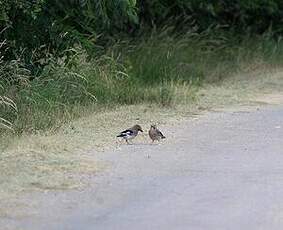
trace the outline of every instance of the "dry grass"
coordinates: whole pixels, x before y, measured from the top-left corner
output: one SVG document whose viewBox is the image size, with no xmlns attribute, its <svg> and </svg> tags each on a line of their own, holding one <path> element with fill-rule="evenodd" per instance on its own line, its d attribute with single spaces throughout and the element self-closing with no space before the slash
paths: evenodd
<svg viewBox="0 0 283 230">
<path fill-rule="evenodd" d="M 202 88 L 198 93 L 198 104 L 199 104 L 207 109 L 212 109 L 218 107 L 224 107 L 236 105 L 252 105 L 261 104 L 260 100 L 257 99 L 260 97 L 270 97 L 271 94 L 282 94 L 283 90 L 283 73 L 282 69 L 276 68 L 272 69 L 268 68 L 261 68 L 260 71 L 255 71 L 244 73 L 240 73 L 233 76 L 221 82 L 221 84 L 213 85 L 209 84 Z"/>
<path fill-rule="evenodd" d="M 84 110 L 80 108 L 81 112 L 85 113 L 85 116 L 61 128 L 55 132 L 53 131 L 18 137 L 9 137 L 3 138 L 0 142 L 2 147 L 6 145 L 8 147 L 2 150 L 0 161 L 0 201 L 15 196 L 24 191 L 54 189 L 68 189 L 82 186 L 83 182 L 78 178 L 84 174 L 89 173 L 93 174 L 103 166 L 97 165 L 91 152 L 102 152 L 106 149 L 112 149 L 122 144 L 114 137 L 120 130 L 139 122 L 146 130 L 150 124 L 155 123 L 165 125 L 171 125 L 184 119 L 193 114 L 216 108 L 234 105 L 249 105 L 258 104 L 258 99 L 260 95 L 273 93 L 279 95 L 282 93 L 283 85 L 283 72 L 280 70 L 266 71 L 260 73 L 254 72 L 251 74 L 240 74 L 226 80 L 222 83 L 217 85 L 208 85 L 202 88 L 197 94 L 196 98 L 192 97 L 195 93 L 190 94 L 196 89 L 183 85 L 175 88 L 175 105 L 169 108 L 156 106 L 147 104 L 142 105 L 124 106 L 94 112 L 89 108 Z M 140 141 L 148 141 L 145 139 L 140 139 Z M 184 98 L 188 98 L 187 102 Z M 181 99 L 183 103 L 179 103 Z"/>
</svg>

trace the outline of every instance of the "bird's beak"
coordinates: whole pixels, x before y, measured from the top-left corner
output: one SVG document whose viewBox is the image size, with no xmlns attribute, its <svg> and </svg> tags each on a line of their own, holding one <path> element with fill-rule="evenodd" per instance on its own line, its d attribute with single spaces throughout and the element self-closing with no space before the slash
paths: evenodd
<svg viewBox="0 0 283 230">
<path fill-rule="evenodd" d="M 140 129 L 141 132 L 144 132 L 142 131 L 144 130 Z"/>
</svg>

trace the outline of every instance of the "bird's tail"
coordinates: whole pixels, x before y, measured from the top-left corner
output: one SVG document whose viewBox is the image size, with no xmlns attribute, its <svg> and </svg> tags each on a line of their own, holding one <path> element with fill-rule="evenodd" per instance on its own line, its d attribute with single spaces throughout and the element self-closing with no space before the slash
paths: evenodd
<svg viewBox="0 0 283 230">
<path fill-rule="evenodd" d="M 158 133 L 161 138 L 161 139 L 165 139 L 166 138 L 161 131 L 157 130 Z"/>
<path fill-rule="evenodd" d="M 115 137 L 125 137 L 127 135 L 123 134 L 120 134 Z"/>
</svg>

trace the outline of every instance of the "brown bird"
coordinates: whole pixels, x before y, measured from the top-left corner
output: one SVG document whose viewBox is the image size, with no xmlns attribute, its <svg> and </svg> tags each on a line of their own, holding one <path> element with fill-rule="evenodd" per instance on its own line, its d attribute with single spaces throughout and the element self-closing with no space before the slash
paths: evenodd
<svg viewBox="0 0 283 230">
<path fill-rule="evenodd" d="M 151 138 L 152 142 L 152 144 L 155 140 L 160 141 L 160 139 L 164 139 L 165 137 L 161 132 L 159 129 L 157 129 L 156 125 L 151 125 L 151 127 L 149 131 L 149 137 Z"/>
<path fill-rule="evenodd" d="M 127 144 L 129 144 L 128 140 L 134 139 L 138 134 L 139 130 L 140 132 L 144 132 L 143 131 L 140 125 L 134 125 L 134 126 L 121 132 L 117 137 L 121 137 L 126 140 Z"/>
</svg>

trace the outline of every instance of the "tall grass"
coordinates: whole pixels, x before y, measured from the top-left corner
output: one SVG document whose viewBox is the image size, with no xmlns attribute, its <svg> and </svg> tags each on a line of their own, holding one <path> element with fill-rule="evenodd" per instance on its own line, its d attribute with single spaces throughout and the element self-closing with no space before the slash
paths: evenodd
<svg viewBox="0 0 283 230">
<path fill-rule="evenodd" d="M 89 108 L 144 103 L 151 103 L 161 106 L 171 106 L 178 103 L 189 102 L 193 100 L 196 89 L 205 82 L 210 83 L 218 82 L 240 71 L 249 71 L 259 68 L 263 65 L 282 65 L 283 45 L 281 40 L 276 41 L 268 36 L 254 37 L 236 37 L 230 34 L 219 34 L 204 33 L 200 34 L 190 33 L 180 36 L 170 36 L 165 32 L 141 38 L 135 41 L 120 41 L 112 45 L 100 55 L 94 54 L 91 58 L 81 49 L 77 47 L 71 60 L 55 60 L 51 59 L 39 77 L 33 79 L 30 75 L 19 67 L 15 74 L 21 75 L 20 81 L 12 84 L 10 80 L 6 82 L 3 74 L 7 75 L 7 71 L 1 69 L 1 105 L 5 104 L 0 116 L 5 127 L 12 128 L 18 133 L 26 131 L 34 132 L 52 127 L 58 127 L 63 123 L 82 115 L 81 111 L 85 111 Z"/>
<path fill-rule="evenodd" d="M 10 95 L 12 95 L 12 91 L 13 87 L 10 84 L 14 82 L 14 79 L 21 79 L 22 75 L 17 61 L 7 62 L 3 61 L 4 56 L 3 56 L 1 51 L 4 49 L 5 45 L 5 41 L 4 41 L 0 43 L 0 130 L 3 129 L 8 129 L 14 131 L 12 122 L 13 118 L 11 117 L 11 113 L 16 114 L 18 112 L 16 103 L 10 98 Z"/>
</svg>

